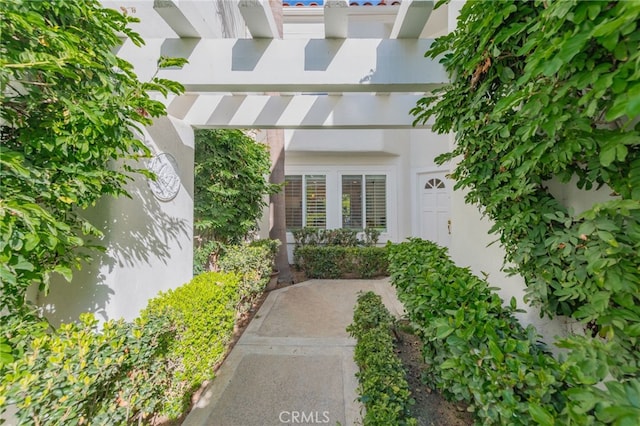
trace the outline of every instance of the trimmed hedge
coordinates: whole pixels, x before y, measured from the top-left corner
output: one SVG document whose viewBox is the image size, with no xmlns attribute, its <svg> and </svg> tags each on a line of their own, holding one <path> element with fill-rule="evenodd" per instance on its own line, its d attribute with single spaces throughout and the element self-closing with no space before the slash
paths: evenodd
<svg viewBox="0 0 640 426">
<path fill-rule="evenodd" d="M 446 396 L 452 399 L 465 401 L 475 413 L 480 424 L 522 425 L 535 424 L 549 425 L 562 424 L 590 425 L 607 424 L 635 426 L 640 415 L 640 379 L 631 359 L 627 366 L 621 362 L 615 341 L 600 337 L 572 336 L 558 341 L 557 345 L 570 351 L 557 361 L 540 343 L 534 326 L 523 328 L 513 315 L 517 311 L 514 298 L 506 307 L 486 281 L 475 276 L 466 268 L 457 267 L 449 258 L 446 249 L 427 241 L 412 239 L 406 243 L 388 246 L 391 278 L 414 326 L 423 341 L 423 355 L 432 368 L 427 372 L 426 379 Z"/>
<path fill-rule="evenodd" d="M 92 314 L 82 314 L 78 324 L 64 324 L 52 333 L 47 322 L 36 316 L 14 315 L 0 317 L 0 348 L 3 352 L 0 364 L 0 414 L 6 410 L 7 405 L 16 405 L 19 423 L 27 425 L 50 424 L 150 424 L 158 414 L 173 419 L 180 417 L 189 405 L 192 392 L 204 381 L 213 378 L 213 368 L 222 360 L 232 336 L 239 297 L 240 276 L 224 273 L 203 273 L 179 288 L 160 294 L 149 302 L 147 307 L 134 322 L 108 321 L 100 328 Z"/>
<path fill-rule="evenodd" d="M 395 347 L 392 335 L 392 328 L 394 324 L 394 319 L 383 304 L 379 295 L 369 291 L 358 296 L 358 301 L 354 314 L 353 323 L 346 328 L 350 335 L 357 339 L 354 358 L 360 370 L 357 374 L 359 381 L 359 399 L 364 405 L 367 410 L 362 422 L 366 426 L 416 425 L 417 421 L 411 417 L 409 407 L 414 403 L 405 376 L 405 372 L 401 361 L 395 353 Z"/>
<path fill-rule="evenodd" d="M 167 388 L 167 400 L 162 412 L 172 418 L 178 417 L 188 405 L 191 393 L 206 380 L 213 378 L 213 369 L 222 360 L 232 336 L 236 315 L 236 308 L 240 300 L 239 291 L 240 277 L 234 274 L 213 272 L 208 272 L 194 277 L 192 281 L 174 290 L 168 291 L 149 301 L 147 308 L 141 314 L 142 318 L 167 316 L 176 330 L 176 338 L 171 341 L 167 355 L 174 370 L 174 377 Z"/>
<path fill-rule="evenodd" d="M 548 411 L 558 413 L 564 406 L 563 390 L 567 387 L 562 381 L 560 365 L 538 341 L 538 335 L 532 325 L 524 329 L 513 315 L 517 311 L 514 298 L 508 306 L 503 306 L 502 301 L 483 280 L 473 275 L 468 269 L 457 267 L 448 257 L 447 250 L 427 241 L 413 239 L 406 243 L 388 246 L 392 281 L 412 323 L 418 331 L 423 342 L 423 353 L 426 363 L 432 367 L 426 375 L 429 385 L 437 387 L 448 399 L 466 402 L 482 424 L 527 425 L 540 421 Z"/>
<path fill-rule="evenodd" d="M 98 330 L 98 322 L 91 314 L 82 314 L 78 324 L 64 324 L 54 333 L 48 333 L 49 324 L 35 317 L 6 316 L 1 318 L 2 334 L 0 340 L 14 348 L 14 361 L 0 366 L 0 414 L 11 404 L 16 406 L 18 423 L 23 425 L 64 424 L 115 424 L 148 423 L 153 413 L 162 410 L 166 385 L 173 379 L 171 369 L 165 357 L 173 334 L 167 318 L 154 317 L 129 323 L 122 321 L 108 321 Z"/>
<path fill-rule="evenodd" d="M 240 277 L 240 283 L 238 288 L 239 298 L 237 310 L 242 314 L 246 313 L 261 295 L 270 280 L 274 256 L 273 257 L 274 248 L 277 249 L 277 244 L 270 243 L 275 240 L 260 240 L 267 243 L 257 243 L 229 246 L 225 248 L 218 261 L 218 267 L 222 272 L 235 273 Z"/>
<path fill-rule="evenodd" d="M 305 273 L 308 278 L 316 278 L 333 279 L 342 278 L 346 276 L 354 278 L 368 278 L 387 275 L 388 264 L 386 247 L 356 247 L 308 245 L 296 248 L 295 252 L 296 264 Z"/>
</svg>

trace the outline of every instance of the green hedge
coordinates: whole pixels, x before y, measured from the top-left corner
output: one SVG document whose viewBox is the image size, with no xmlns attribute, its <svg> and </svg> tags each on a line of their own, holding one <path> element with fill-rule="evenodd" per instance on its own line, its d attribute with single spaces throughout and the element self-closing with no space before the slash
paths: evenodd
<svg viewBox="0 0 640 426">
<path fill-rule="evenodd" d="M 367 410 L 362 422 L 366 426 L 417 425 L 417 421 L 411 417 L 409 407 L 414 403 L 405 376 L 405 372 L 401 361 L 395 353 L 394 341 L 391 333 L 394 322 L 393 318 L 382 302 L 381 297 L 372 292 L 359 294 L 352 324 L 348 326 L 347 331 L 357 339 L 354 358 L 359 368 L 358 374 L 360 399 Z"/>
<path fill-rule="evenodd" d="M 203 381 L 213 378 L 213 368 L 222 360 L 232 336 L 236 315 L 236 308 L 240 300 L 239 295 L 240 277 L 234 274 L 210 272 L 195 276 L 192 281 L 185 285 L 164 293 L 149 301 L 147 308 L 141 314 L 142 318 L 157 316 L 167 316 L 176 330 L 176 338 L 170 342 L 168 356 L 174 368 L 175 375 L 167 391 L 167 400 L 162 413 L 172 417 L 178 417 L 188 405 L 191 392 L 201 385 Z"/>
<path fill-rule="evenodd" d="M 245 244 L 226 247 L 218 261 L 218 266 L 222 272 L 236 273 L 240 278 L 240 283 L 238 288 L 239 298 L 237 310 L 242 314 L 246 313 L 261 295 L 269 282 L 272 270 L 273 258 L 273 244 L 269 243 L 258 243 L 249 245 Z M 274 241 L 272 240 L 261 240 L 264 241 Z"/>
<path fill-rule="evenodd" d="M 573 336 L 560 340 L 555 344 L 570 351 L 558 360 L 551 356 L 539 342 L 536 330 L 531 325 L 524 329 L 512 314 L 517 312 L 514 298 L 506 307 L 486 281 L 475 276 L 466 268 L 457 267 L 448 257 L 447 250 L 427 241 L 412 239 L 406 243 L 388 246 L 391 278 L 414 326 L 420 332 L 425 360 L 432 367 L 425 378 L 450 398 L 467 402 L 481 424 L 525 425 L 530 424 L 554 425 L 559 424 L 593 425 L 597 424 L 636 425 L 640 414 L 640 388 L 639 373 L 631 359 L 627 364 L 620 356 L 615 340 L 588 336 Z"/>
<path fill-rule="evenodd" d="M 307 278 L 315 278 L 334 279 L 346 277 L 359 278 L 369 278 L 377 276 L 387 275 L 388 264 L 386 247 L 359 247 L 325 246 L 308 245 L 296 248 L 295 257 L 298 268 L 305 272 Z"/>
<path fill-rule="evenodd" d="M 431 386 L 436 386 L 447 398 L 467 402 L 481 423 L 488 424 L 525 425 L 534 423 L 540 415 L 540 406 L 552 412 L 560 412 L 564 405 L 562 391 L 567 387 L 561 380 L 560 365 L 538 342 L 538 335 L 532 325 L 524 329 L 513 315 L 516 311 L 515 300 L 508 306 L 503 306 L 502 301 L 483 280 L 473 275 L 468 269 L 457 267 L 448 257 L 447 250 L 427 241 L 412 239 L 409 243 L 388 246 L 392 282 L 397 289 L 399 299 L 404 304 L 409 318 L 419 331 L 424 344 L 423 351 L 425 362 L 432 367 L 425 375 Z"/>
<path fill-rule="evenodd" d="M 100 329 L 96 319 L 91 314 L 82 314 L 79 324 L 64 324 L 52 332 L 46 322 L 36 316 L 14 315 L 0 317 L 0 350 L 0 413 L 4 412 L 9 404 L 16 405 L 19 424 L 109 424 L 152 423 L 156 414 L 178 419 L 189 405 L 192 392 L 204 381 L 213 378 L 213 367 L 222 360 L 232 336 L 239 297 L 240 278 L 234 274 L 205 272 L 179 288 L 160 294 L 149 302 L 147 307 L 134 322 L 108 321 Z"/>
<path fill-rule="evenodd" d="M 1 317 L 2 335 L 0 339 L 6 347 L 13 347 L 13 361 L 0 365 L 0 413 L 4 412 L 8 404 L 16 404 L 18 422 L 25 425 L 64 424 L 112 424 L 149 423 L 152 414 L 162 410 L 166 384 L 172 380 L 172 372 L 165 356 L 173 334 L 167 318 L 154 317 L 129 323 L 122 321 L 108 321 L 98 330 L 98 322 L 91 314 L 83 314 L 78 324 L 64 324 L 54 333 L 49 333 L 49 324 L 33 317 L 28 319 L 16 315 Z"/>
</svg>

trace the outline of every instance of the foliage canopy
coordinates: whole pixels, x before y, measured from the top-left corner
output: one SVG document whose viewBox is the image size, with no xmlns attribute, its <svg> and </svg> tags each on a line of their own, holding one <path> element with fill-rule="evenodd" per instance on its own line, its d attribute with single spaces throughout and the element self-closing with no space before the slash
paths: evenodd
<svg viewBox="0 0 640 426">
<path fill-rule="evenodd" d="M 196 130 L 195 137 L 196 148 L 195 161 L 194 211 L 194 220 L 197 237 L 202 242 L 214 240 L 224 244 L 234 244 L 242 241 L 248 232 L 255 229 L 263 208 L 266 204 L 264 197 L 277 192 L 280 187 L 269 183 L 267 179 L 270 167 L 269 153 L 266 146 L 258 143 L 252 138 L 240 130 L 227 130 L 223 129 L 211 130 Z"/>
<path fill-rule="evenodd" d="M 151 118 L 165 114 L 163 103 L 151 100 L 148 91 L 181 92 L 180 84 L 156 78 L 144 83 L 138 81 L 131 64 L 117 57 L 112 49 L 120 44 L 118 33 L 125 33 L 137 46 L 143 43 L 141 37 L 126 26 L 138 20 L 114 10 L 104 8 L 95 0 L 77 2 L 60 0 L 40 1 L 15 0 L 3 3 L 0 18 L 0 177 L 0 278 L 2 285 L 0 308 L 18 309 L 24 306 L 26 288 L 33 283 L 39 284 L 41 290 L 46 290 L 50 274 L 56 272 L 71 280 L 72 272 L 88 254 L 80 249 L 90 247 L 90 238 L 100 236 L 100 232 L 83 216 L 83 211 L 105 195 L 126 196 L 125 184 L 132 179 L 130 172 L 144 172 L 134 166 L 137 160 L 148 155 L 149 151 L 134 133 L 135 129 L 151 123 Z M 170 65 L 161 57 L 158 66 Z"/>
<path fill-rule="evenodd" d="M 484 214 L 495 222 L 492 232 L 498 233 L 511 272 L 522 274 L 527 285 L 527 299 L 547 314 L 566 314 L 589 325 L 614 345 L 616 378 L 639 374 L 640 290 L 640 96 L 639 2 L 589 1 L 560 1 L 502 2 L 468 1 L 461 10 L 456 31 L 437 39 L 425 56 L 440 59 L 451 77 L 451 83 L 420 101 L 413 112 L 418 123 L 435 116 L 435 132 L 456 132 L 456 149 L 436 159 L 440 163 L 452 160 L 459 161 L 452 175 L 457 181 L 456 187 L 467 189 L 466 201 L 480 205 Z M 562 204 L 547 188 L 551 180 L 582 189 L 609 187 L 615 196 L 578 214 Z"/>
</svg>

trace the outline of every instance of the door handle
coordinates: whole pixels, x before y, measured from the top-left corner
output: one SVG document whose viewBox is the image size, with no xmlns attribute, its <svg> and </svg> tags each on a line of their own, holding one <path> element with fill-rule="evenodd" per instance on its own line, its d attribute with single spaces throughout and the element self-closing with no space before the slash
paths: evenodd
<svg viewBox="0 0 640 426">
<path fill-rule="evenodd" d="M 448 232 L 449 235 L 451 235 L 451 220 L 450 218 L 447 222 Z"/>
</svg>

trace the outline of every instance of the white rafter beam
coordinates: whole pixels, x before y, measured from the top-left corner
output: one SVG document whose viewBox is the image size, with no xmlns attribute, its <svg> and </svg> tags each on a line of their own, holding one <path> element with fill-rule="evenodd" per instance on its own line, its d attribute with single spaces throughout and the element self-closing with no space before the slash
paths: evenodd
<svg viewBox="0 0 640 426">
<path fill-rule="evenodd" d="M 240 0 L 238 3 L 239 10 L 251 34 L 254 39 L 261 38 L 271 39 L 280 37 L 278 31 L 272 11 L 267 0 Z"/>
<path fill-rule="evenodd" d="M 433 0 L 403 0 L 400 5 L 393 28 L 391 32 L 390 38 L 394 39 L 399 38 L 419 38 L 433 10 L 434 4 Z"/>
<path fill-rule="evenodd" d="M 200 33 L 189 19 L 178 6 L 176 0 L 154 0 L 153 8 L 164 20 L 179 37 L 201 37 Z"/>
<path fill-rule="evenodd" d="M 168 113 L 197 128 L 294 128 L 309 129 L 332 128 L 340 129 L 393 128 L 413 128 L 413 117 L 408 113 L 422 96 L 411 94 L 392 94 L 385 96 L 378 96 L 369 94 L 273 96 L 265 95 L 196 95 L 190 94 L 175 99 L 168 105 Z M 430 127 L 431 123 L 426 125 L 416 127 Z"/>
<path fill-rule="evenodd" d="M 324 16 L 325 38 L 332 38 L 343 39 L 347 38 L 348 32 L 348 18 L 349 4 L 347 0 L 326 0 L 324 6 Z"/>
<path fill-rule="evenodd" d="M 190 38 L 195 38 L 216 37 L 215 27 L 216 23 L 215 19 L 217 12 L 214 1 L 180 0 L 153 0 L 153 8 L 179 37 Z"/>
<path fill-rule="evenodd" d="M 166 69 L 158 71 L 158 77 L 174 80 L 183 84 L 188 92 L 323 92 L 425 92 L 444 85 L 448 80 L 445 70 L 438 61 L 424 58 L 424 53 L 431 45 L 432 39 L 406 39 L 402 40 L 380 39 L 280 39 L 266 40 L 244 39 L 204 39 L 191 41 L 166 39 L 157 41 L 151 40 L 140 49 L 127 40 L 118 51 L 119 56 L 133 63 L 141 80 L 155 72 L 154 62 L 146 59 L 163 56 L 186 57 L 190 62 L 180 69 Z"/>
</svg>

